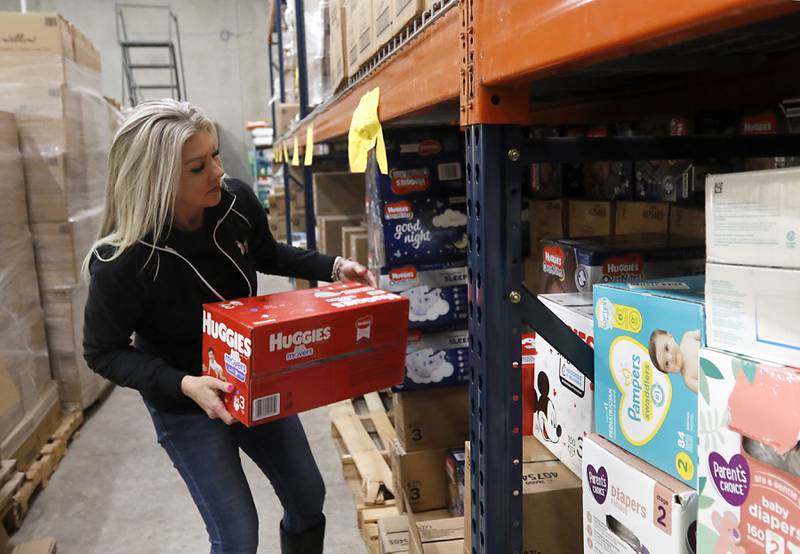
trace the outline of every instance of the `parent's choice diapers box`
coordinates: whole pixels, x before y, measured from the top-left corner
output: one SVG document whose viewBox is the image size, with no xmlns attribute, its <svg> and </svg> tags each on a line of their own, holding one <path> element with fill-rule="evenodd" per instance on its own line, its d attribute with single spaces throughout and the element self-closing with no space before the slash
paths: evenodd
<svg viewBox="0 0 800 554">
<path fill-rule="evenodd" d="M 378 284 L 381 289 L 399 294 L 409 299 L 409 329 L 432 329 L 466 325 L 468 316 L 467 279 L 468 270 L 465 264 L 459 263 L 409 265 L 381 268 L 378 277 Z"/>
<path fill-rule="evenodd" d="M 706 218 L 708 261 L 718 263 L 775 267 L 800 268 L 800 196 L 797 191 L 800 180 L 800 168 L 709 175 L 706 179 Z"/>
<path fill-rule="evenodd" d="M 469 383 L 469 332 L 465 329 L 459 330 L 424 333 L 417 331 L 409 331 L 406 352 L 406 372 L 404 382 L 392 388 L 396 392 Z"/>
<path fill-rule="evenodd" d="M 699 374 L 699 350 L 704 344 L 704 277 L 695 276 L 631 284 L 599 285 L 594 288 L 595 318 L 595 419 L 597 432 L 612 442 L 676 478 L 694 486 L 697 482 L 697 397 Z"/>
<path fill-rule="evenodd" d="M 376 267 L 464 260 L 467 246 L 467 212 L 465 176 L 463 170 L 463 156 L 462 135 L 455 129 L 427 129 L 385 132 L 389 175 L 383 175 L 372 160 L 366 172 L 367 190 L 367 220 L 370 236 L 370 267 Z"/>
<path fill-rule="evenodd" d="M 248 427 L 400 383 L 403 378 L 407 332 L 408 300 L 396 294 L 353 283 L 340 283 L 323 287 L 207 304 L 203 305 L 203 372 L 234 384 L 233 392 L 224 394 L 224 402 L 230 413 Z"/>
<path fill-rule="evenodd" d="M 708 347 L 736 352 L 762 359 L 800 367 L 800 274 L 800 270 L 776 268 L 708 263 L 706 269 L 707 324 Z"/>
<path fill-rule="evenodd" d="M 758 361 L 754 359 L 704 348 L 701 352 L 701 391 L 699 405 L 700 458 L 698 547 L 700 552 L 724 552 L 734 554 L 772 553 L 789 554 L 800 552 L 800 452 L 797 447 L 800 436 L 800 369 Z"/>
<path fill-rule="evenodd" d="M 584 443 L 584 463 L 583 470 L 584 554 L 695 554 L 697 527 L 697 493 L 690 487 L 596 435 L 589 435 Z M 712 551 L 732 554 L 732 551 Z"/>
<path fill-rule="evenodd" d="M 578 476 L 582 476 L 582 444 L 585 436 L 592 432 L 594 415 L 594 384 L 587 378 L 540 335 L 536 335 L 536 357 L 534 373 L 534 388 L 535 396 L 533 418 L 533 435 Z M 588 293 L 539 295 L 539 300 L 577 334 L 579 338 L 591 346 L 594 344 L 593 314 L 592 294 Z"/>
</svg>

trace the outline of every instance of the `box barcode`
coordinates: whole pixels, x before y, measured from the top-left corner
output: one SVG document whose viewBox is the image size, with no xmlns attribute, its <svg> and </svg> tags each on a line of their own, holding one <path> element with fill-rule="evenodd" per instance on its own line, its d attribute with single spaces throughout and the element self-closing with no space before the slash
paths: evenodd
<svg viewBox="0 0 800 554">
<path fill-rule="evenodd" d="M 437 168 L 438 172 L 438 177 L 440 181 L 457 180 L 462 179 L 461 164 L 458 162 L 451 163 L 439 164 Z"/>
<path fill-rule="evenodd" d="M 280 393 L 258 398 L 253 401 L 253 421 L 257 421 L 263 419 L 275 416 L 280 414 Z"/>
<path fill-rule="evenodd" d="M 48 27 L 52 27 L 57 26 L 59 20 L 55 17 L 46 17 L 45 20 L 45 26 Z"/>
</svg>

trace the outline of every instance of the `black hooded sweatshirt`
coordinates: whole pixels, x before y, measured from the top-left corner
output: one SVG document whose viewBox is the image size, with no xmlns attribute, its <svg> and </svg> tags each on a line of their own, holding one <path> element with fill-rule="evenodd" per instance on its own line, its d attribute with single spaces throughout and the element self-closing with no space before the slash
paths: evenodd
<svg viewBox="0 0 800 554">
<path fill-rule="evenodd" d="M 335 258 L 277 242 L 270 233 L 265 213 L 251 188 L 240 180 L 224 179 L 221 200 L 217 206 L 205 209 L 203 228 L 192 232 L 184 232 L 173 229 L 155 246 L 149 236 L 109 262 L 114 248 L 104 246 L 97 249 L 90 263 L 91 276 L 84 323 L 84 355 L 89 367 L 114 383 L 139 390 L 146 402 L 158 409 L 171 412 L 185 412 L 201 409 L 182 393 L 180 383 L 185 375 L 200 375 L 202 360 L 202 304 L 251 296 L 257 293 L 257 272 L 325 281 L 330 281 Z"/>
</svg>

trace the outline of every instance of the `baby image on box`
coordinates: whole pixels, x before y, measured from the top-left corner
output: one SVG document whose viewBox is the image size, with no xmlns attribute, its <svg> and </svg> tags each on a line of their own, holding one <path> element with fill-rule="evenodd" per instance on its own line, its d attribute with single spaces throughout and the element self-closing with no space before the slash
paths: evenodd
<svg viewBox="0 0 800 554">
<path fill-rule="evenodd" d="M 663 373 L 680 373 L 687 387 L 694 392 L 698 393 L 699 365 L 699 352 L 701 345 L 701 333 L 700 329 L 684 333 L 680 345 L 676 341 L 672 334 L 662 329 L 657 329 L 650 335 L 649 351 L 650 359 L 654 367 Z"/>
</svg>

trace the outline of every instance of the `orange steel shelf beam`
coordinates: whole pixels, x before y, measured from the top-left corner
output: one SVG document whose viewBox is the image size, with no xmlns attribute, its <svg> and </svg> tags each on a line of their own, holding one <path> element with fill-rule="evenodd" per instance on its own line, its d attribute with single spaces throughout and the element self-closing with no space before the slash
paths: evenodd
<svg viewBox="0 0 800 554">
<path fill-rule="evenodd" d="M 800 2 L 777 0 L 540 0 L 534 2 L 527 0 L 473 0 L 475 44 L 475 80 L 485 86 L 504 85 L 559 73 L 565 70 L 643 52 L 800 10 Z"/>
<path fill-rule="evenodd" d="M 307 124 L 313 123 L 314 142 L 320 142 L 347 135 L 352 114 L 364 94 L 376 87 L 380 87 L 380 100 L 379 115 L 380 121 L 385 122 L 426 110 L 451 100 L 458 98 L 460 85 L 460 64 L 459 33 L 461 29 L 458 9 L 451 9 L 364 80 L 330 103 L 315 110 L 292 132 L 281 139 L 285 140 L 297 136 L 304 147 Z"/>
</svg>

